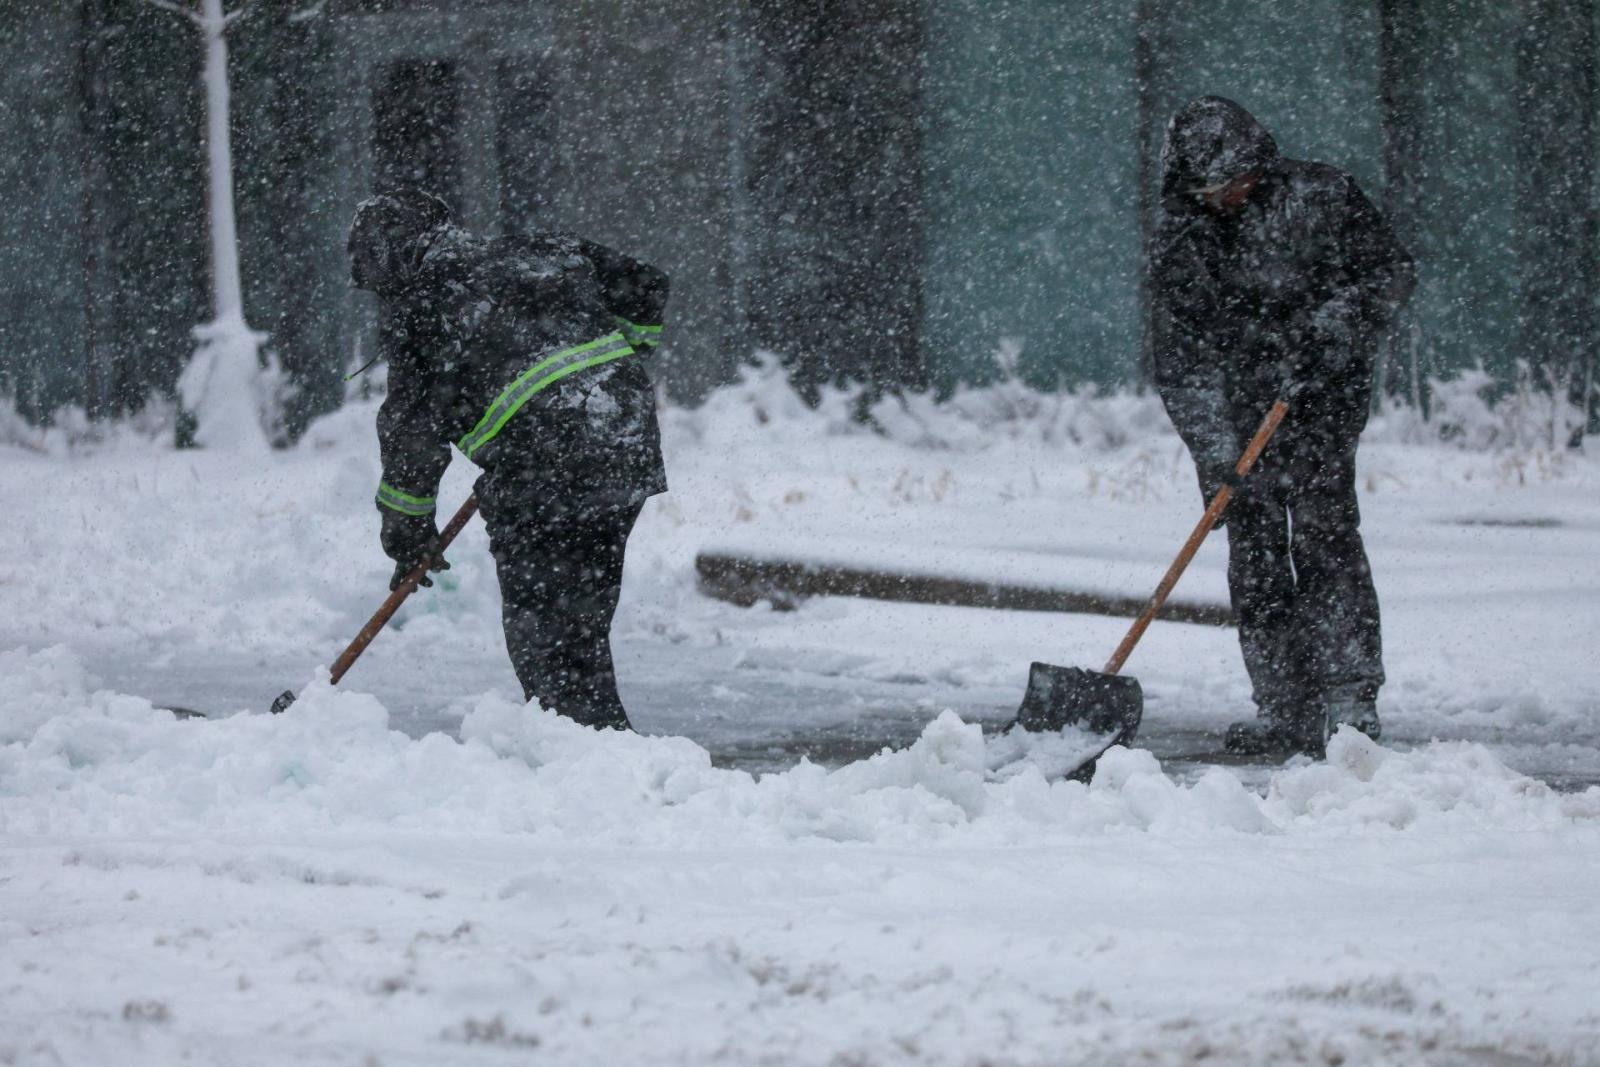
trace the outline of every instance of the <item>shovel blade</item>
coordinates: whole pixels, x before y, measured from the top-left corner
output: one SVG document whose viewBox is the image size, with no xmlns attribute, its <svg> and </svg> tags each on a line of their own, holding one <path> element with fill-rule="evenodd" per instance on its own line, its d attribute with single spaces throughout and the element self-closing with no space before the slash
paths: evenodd
<svg viewBox="0 0 1600 1067">
<path fill-rule="evenodd" d="M 1108 736 L 1107 746 L 1132 743 L 1142 719 L 1143 705 L 1142 689 L 1135 678 L 1035 662 L 1031 666 L 1028 686 L 1014 724 L 1032 732 L 1057 732 L 1069 726 Z"/>
</svg>

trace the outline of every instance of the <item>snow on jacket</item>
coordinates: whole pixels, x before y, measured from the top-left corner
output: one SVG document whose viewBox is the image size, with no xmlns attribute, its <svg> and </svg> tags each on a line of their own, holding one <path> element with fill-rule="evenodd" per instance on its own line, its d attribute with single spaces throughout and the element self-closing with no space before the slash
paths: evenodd
<svg viewBox="0 0 1600 1067">
<path fill-rule="evenodd" d="M 1349 174 L 1334 167 L 1282 157 L 1269 133 L 1242 107 L 1220 97 L 1205 97 L 1180 110 L 1169 125 L 1161 158 L 1163 215 L 1150 248 L 1155 325 L 1154 380 L 1174 423 L 1200 464 L 1231 464 L 1268 407 L 1291 386 L 1299 386 L 1287 432 L 1315 432 L 1354 439 L 1366 421 L 1375 352 L 1394 313 L 1415 285 L 1413 259 Z M 1208 212 L 1195 192 L 1251 172 L 1261 179 L 1233 215 Z"/>
<path fill-rule="evenodd" d="M 424 232 L 403 255 L 414 271 L 406 287 L 381 298 L 380 349 L 389 364 L 388 393 L 377 421 L 383 469 L 377 504 L 410 514 L 431 513 L 451 443 L 485 469 L 513 471 L 534 492 L 588 505 L 626 507 L 666 489 L 652 383 L 642 361 L 658 337 L 669 287 L 665 273 L 625 255 L 568 234 L 537 234 L 481 239 L 447 223 Z"/>
</svg>

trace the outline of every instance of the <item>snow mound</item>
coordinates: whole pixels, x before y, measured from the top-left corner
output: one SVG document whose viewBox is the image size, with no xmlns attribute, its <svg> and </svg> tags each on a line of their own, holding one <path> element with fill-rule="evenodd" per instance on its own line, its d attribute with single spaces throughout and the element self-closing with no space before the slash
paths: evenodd
<svg viewBox="0 0 1600 1067">
<path fill-rule="evenodd" d="M 389 728 L 387 710 L 370 695 L 333 689 L 322 676 L 282 716 L 243 713 L 214 721 L 183 721 L 139 698 L 99 690 L 71 652 L 54 650 L 0 655 L 7 686 L 0 705 L 0 832 L 164 835 L 198 830 L 296 833 L 330 828 L 529 835 L 543 844 L 664 848 L 821 841 L 917 845 L 1041 844 L 1121 831 L 1161 835 L 1387 833 L 1491 827 L 1533 830 L 1600 818 L 1600 789 L 1565 796 L 1509 770 L 1479 745 L 1445 742 L 1407 753 L 1385 749 L 1348 730 L 1335 737 L 1326 763 L 1291 765 L 1273 776 L 1264 797 L 1250 792 L 1228 771 L 1215 768 L 1191 786 L 1173 782 L 1149 753 L 1118 748 L 1105 755 L 1090 785 L 1048 780 L 1036 765 L 993 781 L 993 755 L 979 728 L 946 711 L 910 746 L 831 770 L 804 762 L 787 772 L 762 776 L 714 767 L 706 751 L 688 739 L 592 731 L 538 707 L 487 694 L 465 709 L 459 741 L 438 733 L 416 740 Z"/>
<path fill-rule="evenodd" d="M 1400 753 L 1381 746 L 1346 726 L 1329 743 L 1326 762 L 1298 766 L 1274 777 L 1262 809 L 1280 826 L 1316 825 L 1325 829 L 1384 827 L 1399 829 L 1432 824 L 1468 827 L 1528 830 L 1553 828 L 1575 819 L 1600 819 L 1600 787 L 1573 795 L 1561 795 L 1544 784 L 1508 769 L 1488 748 L 1469 742 L 1436 742 L 1411 752 Z"/>
</svg>

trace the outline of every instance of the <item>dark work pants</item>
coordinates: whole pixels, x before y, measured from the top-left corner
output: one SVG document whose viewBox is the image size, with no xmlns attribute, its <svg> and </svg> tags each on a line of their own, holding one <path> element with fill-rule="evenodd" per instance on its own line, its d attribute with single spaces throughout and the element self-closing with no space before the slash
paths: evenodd
<svg viewBox="0 0 1600 1067">
<path fill-rule="evenodd" d="M 1371 700 L 1384 680 L 1378 600 L 1359 529 L 1354 437 L 1301 430 L 1274 441 L 1225 514 L 1229 544 L 1229 589 L 1254 698 L 1264 716 L 1289 720 L 1314 711 L 1316 702 L 1341 697 Z"/>
<path fill-rule="evenodd" d="M 626 542 L 643 504 L 614 507 L 539 502 L 535 499 L 501 499 L 494 486 L 479 483 L 503 600 L 503 624 L 508 651 L 526 698 L 539 700 L 541 706 L 593 727 L 631 728 L 618 694 L 610 644 L 610 627 L 619 599 Z"/>
</svg>

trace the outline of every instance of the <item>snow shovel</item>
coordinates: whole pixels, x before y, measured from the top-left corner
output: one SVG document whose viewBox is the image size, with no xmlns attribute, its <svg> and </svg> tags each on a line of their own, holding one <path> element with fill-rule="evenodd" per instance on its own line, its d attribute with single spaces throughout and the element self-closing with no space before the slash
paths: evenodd
<svg viewBox="0 0 1600 1067">
<path fill-rule="evenodd" d="M 1119 672 L 1203 542 L 1229 504 L 1234 486 L 1225 483 L 1214 497 L 1149 600 L 1101 672 L 1036 662 L 1031 665 L 1028 685 L 1017 716 L 1007 729 L 1019 726 L 1028 732 L 1057 732 L 1071 725 L 1104 737 L 1104 743 L 1070 775 L 1081 780 L 1092 774 L 1096 759 L 1114 745 L 1132 743 L 1143 716 L 1143 692 L 1137 680 Z M 1237 479 L 1248 475 L 1287 413 L 1288 402 L 1280 398 L 1267 413 L 1233 470 Z"/>
<path fill-rule="evenodd" d="M 392 592 L 330 668 L 330 683 L 337 684 L 412 592 L 416 589 L 433 561 L 429 560 L 416 566 Z M 477 510 L 478 503 L 474 493 L 466 499 L 440 534 L 438 552 L 441 556 Z M 271 714 L 281 714 L 296 700 L 296 694 L 291 690 L 286 690 L 272 703 Z"/>
</svg>

